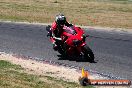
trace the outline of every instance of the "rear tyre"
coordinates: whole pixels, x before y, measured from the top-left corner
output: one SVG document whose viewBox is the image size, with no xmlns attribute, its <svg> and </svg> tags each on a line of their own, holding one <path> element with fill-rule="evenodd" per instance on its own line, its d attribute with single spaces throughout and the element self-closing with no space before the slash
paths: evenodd
<svg viewBox="0 0 132 88">
<path fill-rule="evenodd" d="M 94 55 L 91 49 L 86 45 L 83 47 L 84 58 L 89 60 L 90 62 L 94 62 Z"/>
</svg>

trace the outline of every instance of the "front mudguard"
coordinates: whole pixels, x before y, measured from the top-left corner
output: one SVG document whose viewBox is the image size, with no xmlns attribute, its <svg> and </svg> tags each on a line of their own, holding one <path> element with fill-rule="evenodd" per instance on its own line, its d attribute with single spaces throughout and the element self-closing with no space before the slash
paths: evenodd
<svg viewBox="0 0 132 88">
<path fill-rule="evenodd" d="M 85 42 L 81 44 L 81 47 L 85 46 L 87 44 Z"/>
</svg>

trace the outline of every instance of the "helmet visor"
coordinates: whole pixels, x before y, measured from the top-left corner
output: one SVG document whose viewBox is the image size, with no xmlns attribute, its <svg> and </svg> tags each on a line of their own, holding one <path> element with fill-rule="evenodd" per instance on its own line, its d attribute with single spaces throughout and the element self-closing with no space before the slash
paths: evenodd
<svg viewBox="0 0 132 88">
<path fill-rule="evenodd" d="M 57 22 L 61 25 L 64 25 L 65 23 L 65 21 L 64 20 Z"/>
</svg>

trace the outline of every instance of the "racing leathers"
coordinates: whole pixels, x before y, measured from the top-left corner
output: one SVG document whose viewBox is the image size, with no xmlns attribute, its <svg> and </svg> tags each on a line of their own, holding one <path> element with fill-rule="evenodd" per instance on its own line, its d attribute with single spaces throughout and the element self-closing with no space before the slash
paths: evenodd
<svg viewBox="0 0 132 88">
<path fill-rule="evenodd" d="M 67 26 L 72 26 L 72 24 L 71 24 L 66 21 L 64 25 L 63 24 L 63 26 L 57 24 L 56 21 L 54 21 L 51 26 L 51 29 L 50 29 L 52 32 L 52 37 L 50 37 L 50 39 L 53 45 L 53 49 L 56 50 L 58 49 L 58 44 L 55 39 L 54 37 L 59 38 L 61 38 L 61 34 L 63 33 L 63 28 L 65 24 L 66 27 Z"/>
</svg>

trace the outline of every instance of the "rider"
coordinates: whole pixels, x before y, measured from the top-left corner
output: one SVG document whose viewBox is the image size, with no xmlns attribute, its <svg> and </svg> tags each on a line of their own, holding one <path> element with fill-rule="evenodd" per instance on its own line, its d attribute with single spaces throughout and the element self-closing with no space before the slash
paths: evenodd
<svg viewBox="0 0 132 88">
<path fill-rule="evenodd" d="M 61 38 L 61 35 L 63 31 L 63 27 L 66 26 L 72 26 L 72 24 L 68 23 L 65 16 L 62 14 L 58 14 L 57 16 L 56 14 L 55 21 L 52 23 L 50 31 L 51 29 L 52 32 L 52 37 L 50 38 L 52 42 L 53 46 L 53 49 L 56 50 L 59 48 L 56 46 L 58 46 L 54 38 L 53 37 Z"/>
</svg>

